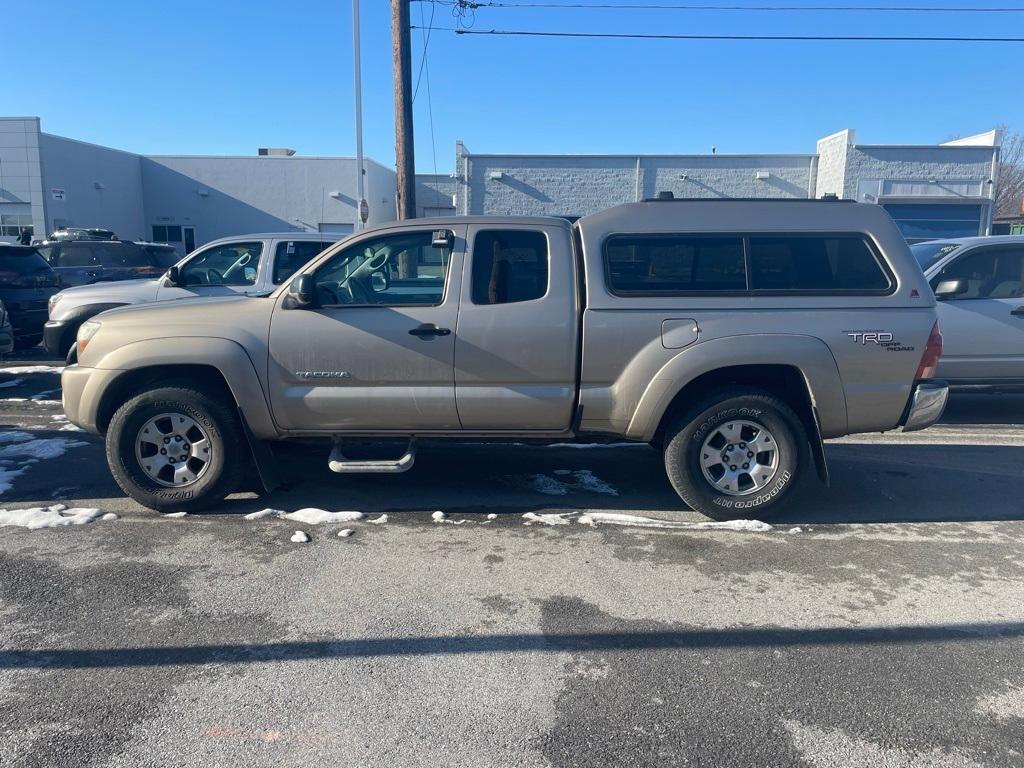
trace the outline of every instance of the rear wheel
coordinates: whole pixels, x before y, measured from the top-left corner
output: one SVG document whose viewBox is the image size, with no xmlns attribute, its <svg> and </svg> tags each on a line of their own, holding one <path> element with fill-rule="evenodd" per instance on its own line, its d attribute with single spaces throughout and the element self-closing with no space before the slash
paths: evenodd
<svg viewBox="0 0 1024 768">
<path fill-rule="evenodd" d="M 194 511 L 213 505 L 235 490 L 241 482 L 247 456 L 246 443 L 237 416 L 231 407 L 192 388 L 171 386 L 152 389 L 137 395 L 122 405 L 113 416 L 106 435 L 106 451 L 108 464 L 117 483 L 130 496 L 144 506 L 161 511 Z"/>
<path fill-rule="evenodd" d="M 676 492 L 691 508 L 717 519 L 734 519 L 767 513 L 777 508 L 796 484 L 807 461 L 807 438 L 800 419 L 787 404 L 766 392 L 747 388 L 733 388 L 705 401 L 676 422 L 668 432 L 664 453 L 667 474 Z"/>
</svg>

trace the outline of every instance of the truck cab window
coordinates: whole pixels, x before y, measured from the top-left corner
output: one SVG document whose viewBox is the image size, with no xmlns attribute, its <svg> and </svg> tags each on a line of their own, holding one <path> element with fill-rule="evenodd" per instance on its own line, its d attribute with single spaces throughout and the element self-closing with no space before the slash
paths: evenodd
<svg viewBox="0 0 1024 768">
<path fill-rule="evenodd" d="M 180 269 L 180 284 L 187 287 L 211 285 L 242 286 L 255 284 L 257 278 L 259 261 L 262 250 L 262 242 L 238 242 L 213 247 L 198 254 Z"/>
<path fill-rule="evenodd" d="M 472 302 L 479 305 L 515 303 L 539 299 L 547 293 L 549 274 L 547 237 L 539 231 L 515 230 L 489 230 L 480 232 L 474 238 L 472 266 Z"/>
<path fill-rule="evenodd" d="M 450 257 L 449 250 L 433 246 L 433 230 L 397 234 L 363 241 L 343 250 L 330 259 L 316 272 L 315 281 L 317 301 L 320 306 L 436 306 L 442 304 Z"/>
</svg>

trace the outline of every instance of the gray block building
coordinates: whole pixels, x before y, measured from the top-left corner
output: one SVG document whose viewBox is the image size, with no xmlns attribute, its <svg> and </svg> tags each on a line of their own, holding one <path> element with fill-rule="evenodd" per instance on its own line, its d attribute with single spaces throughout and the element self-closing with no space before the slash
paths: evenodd
<svg viewBox="0 0 1024 768">
<path fill-rule="evenodd" d="M 454 174 L 417 176 L 417 207 L 420 217 L 457 214 L 548 215 L 576 218 L 618 204 L 671 192 L 677 197 L 813 198 L 827 194 L 884 205 L 910 240 L 990 233 L 1000 138 L 997 130 L 940 145 L 858 145 L 851 129 L 818 140 L 813 154 L 607 155 L 474 154 L 457 141 Z M 23 228 L 31 228 L 36 240 L 61 227 L 104 227 L 123 237 L 173 243 L 182 253 L 218 237 L 261 231 L 351 232 L 357 226 L 356 160 L 346 157 L 306 157 L 285 149 L 260 149 L 251 156 L 141 155 L 44 133 L 38 117 L 0 118 L 0 240 L 11 242 Z M 395 219 L 396 176 L 393 169 L 367 158 L 364 165 L 370 225 Z"/>
</svg>

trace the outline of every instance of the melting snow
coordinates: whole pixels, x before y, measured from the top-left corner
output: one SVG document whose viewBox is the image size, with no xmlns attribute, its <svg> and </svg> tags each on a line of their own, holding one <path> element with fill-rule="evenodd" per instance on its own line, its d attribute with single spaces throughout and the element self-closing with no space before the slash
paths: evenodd
<svg viewBox="0 0 1024 768">
<path fill-rule="evenodd" d="M 49 396 L 62 392 L 60 388 L 54 389 L 44 391 L 31 396 L 31 401 L 42 402 L 58 402 L 55 398 Z"/>
<path fill-rule="evenodd" d="M 19 386 L 24 380 L 20 378 L 18 378 L 13 380 L 5 382 L 0 383 L 0 388 L 9 388 Z"/>
<path fill-rule="evenodd" d="M 311 540 L 308 534 L 300 530 L 296 530 L 292 535 L 289 540 L 294 543 L 306 543 Z"/>
<path fill-rule="evenodd" d="M 0 493 L 10 490 L 14 480 L 25 472 L 30 465 L 41 461 L 60 457 L 70 448 L 84 446 L 88 443 L 61 438 L 37 438 L 28 432 L 20 431 L 0 432 Z"/>
<path fill-rule="evenodd" d="M 788 533 L 793 534 L 800 533 L 802 532 L 802 528 L 798 526 L 789 529 Z"/>
<path fill-rule="evenodd" d="M 353 529 L 346 528 L 339 531 L 337 535 L 344 538 L 351 537 L 354 533 Z"/>
<path fill-rule="evenodd" d="M 377 525 L 384 524 L 388 522 L 388 514 L 381 514 L 378 518 L 369 520 L 367 520 L 368 523 Z"/>
<path fill-rule="evenodd" d="M 51 416 L 51 421 L 55 422 L 54 425 L 58 431 L 65 431 L 84 432 L 83 429 L 71 423 L 66 416 L 61 414 Z"/>
<path fill-rule="evenodd" d="M 104 521 L 113 521 L 118 519 L 118 514 L 112 513 L 107 513 L 103 515 L 100 519 Z"/>
<path fill-rule="evenodd" d="M 495 513 L 490 513 L 486 516 L 488 520 L 493 520 L 497 519 L 497 514 Z"/>
<path fill-rule="evenodd" d="M 67 508 L 63 503 L 46 507 L 38 507 L 19 510 L 9 510 L 0 509 L 0 527 L 7 526 L 15 526 L 22 527 L 32 530 L 90 523 L 102 514 L 100 509 L 92 508 Z"/>
<path fill-rule="evenodd" d="M 527 521 L 524 525 L 542 524 L 550 526 L 570 525 L 571 521 L 571 517 L 577 513 L 563 513 L 537 514 L 532 512 L 528 512 L 521 516 Z"/>
<path fill-rule="evenodd" d="M 290 513 L 282 513 L 277 516 L 281 518 L 302 523 L 313 524 L 352 522 L 363 518 L 363 513 L 355 511 L 330 512 L 317 508 L 306 508 Z"/>
<path fill-rule="evenodd" d="M 51 366 L 39 365 L 37 366 L 17 366 L 0 368 L 0 374 L 35 374 L 44 373 L 61 374 L 65 366 Z"/>
<path fill-rule="evenodd" d="M 431 517 L 434 522 L 444 522 L 446 519 L 446 514 L 442 511 L 434 511 Z"/>
<path fill-rule="evenodd" d="M 690 530 L 723 530 L 761 532 L 772 530 L 772 526 L 763 522 L 755 520 L 713 521 L 703 522 L 669 521 L 616 513 L 588 512 L 579 518 L 579 523 L 594 526 L 601 524 L 608 524 L 639 527 L 673 529 Z"/>
<path fill-rule="evenodd" d="M 255 520 L 270 517 L 279 517 L 286 514 L 283 510 L 279 510 L 270 508 L 264 508 L 266 509 L 244 515 L 244 519 L 249 520 Z"/>
<path fill-rule="evenodd" d="M 566 479 L 562 480 L 543 474 L 531 475 L 529 485 L 535 491 L 549 495 L 566 495 L 573 491 L 580 491 L 618 496 L 618 491 L 608 483 L 602 480 L 589 470 L 555 470 L 554 474 Z"/>
<path fill-rule="evenodd" d="M 164 513 L 163 517 L 170 518 L 182 518 L 186 516 L 188 512 L 182 511 L 177 512 L 165 514 Z"/>
</svg>

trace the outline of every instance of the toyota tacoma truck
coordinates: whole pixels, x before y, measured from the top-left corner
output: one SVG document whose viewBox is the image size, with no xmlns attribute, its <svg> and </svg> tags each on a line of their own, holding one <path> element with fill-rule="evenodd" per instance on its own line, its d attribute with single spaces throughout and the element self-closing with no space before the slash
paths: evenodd
<svg viewBox="0 0 1024 768">
<path fill-rule="evenodd" d="M 185 300 L 109 310 L 82 324 L 77 334 L 76 359 L 62 374 L 64 408 L 70 421 L 105 438 L 109 468 L 123 490 L 143 505 L 162 511 L 208 508 L 238 488 L 248 468 L 254 468 L 269 491 L 274 483 L 273 441 L 321 437 L 336 472 L 401 472 L 413 466 L 417 438 L 495 441 L 627 440 L 648 443 L 662 450 L 668 479 L 686 505 L 714 517 L 747 516 L 777 508 L 806 474 L 827 478 L 823 440 L 853 433 L 921 429 L 937 421 L 947 400 L 947 385 L 932 378 L 941 350 L 933 293 L 899 231 L 881 206 L 835 201 L 658 200 L 626 204 L 570 222 L 559 218 L 457 217 L 405 221 L 358 232 L 313 259 L 267 297 Z M 408 448 L 388 461 L 351 459 L 351 441 L 396 438 Z"/>
</svg>

